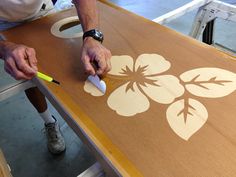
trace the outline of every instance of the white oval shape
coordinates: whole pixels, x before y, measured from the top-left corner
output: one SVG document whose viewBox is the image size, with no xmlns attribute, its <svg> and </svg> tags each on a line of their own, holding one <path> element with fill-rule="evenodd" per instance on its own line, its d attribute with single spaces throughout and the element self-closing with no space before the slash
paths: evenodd
<svg viewBox="0 0 236 177">
<path fill-rule="evenodd" d="M 61 38 L 76 38 L 81 37 L 83 36 L 83 32 L 82 27 L 81 25 L 77 26 L 80 28 L 72 31 L 74 32 L 71 32 L 71 31 L 67 33 L 60 30 L 62 26 L 73 22 L 77 22 L 78 20 L 78 16 L 73 16 L 71 17 L 65 18 L 53 24 L 51 28 L 51 33 L 55 36 Z"/>
</svg>

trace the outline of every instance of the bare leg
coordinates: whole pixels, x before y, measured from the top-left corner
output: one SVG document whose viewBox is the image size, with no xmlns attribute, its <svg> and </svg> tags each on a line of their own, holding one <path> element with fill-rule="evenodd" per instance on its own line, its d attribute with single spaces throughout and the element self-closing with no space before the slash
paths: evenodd
<svg viewBox="0 0 236 177">
<path fill-rule="evenodd" d="M 37 87 L 32 87 L 34 88 L 30 88 L 26 90 L 25 89 L 25 93 L 27 97 L 32 104 L 37 110 L 40 113 L 42 113 L 46 111 L 47 109 L 47 105 L 45 97 Z"/>
<path fill-rule="evenodd" d="M 47 104 L 45 96 L 42 93 L 37 87 L 33 87 L 26 90 L 25 89 L 25 93 L 27 97 L 32 104 L 36 109 L 41 117 L 44 121 L 45 122 L 45 126 L 47 138 L 47 143 L 49 151 L 53 154 L 59 154 L 65 151 L 66 147 L 65 146 L 65 142 L 63 137 L 60 131 L 59 123 L 57 121 L 51 114 L 47 107 Z"/>
</svg>

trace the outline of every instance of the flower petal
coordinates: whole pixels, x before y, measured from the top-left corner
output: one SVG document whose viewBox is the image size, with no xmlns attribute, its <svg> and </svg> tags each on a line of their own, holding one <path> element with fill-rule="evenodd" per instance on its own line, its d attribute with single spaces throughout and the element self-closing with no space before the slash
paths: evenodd
<svg viewBox="0 0 236 177">
<path fill-rule="evenodd" d="M 84 87 L 84 91 L 91 94 L 93 96 L 102 96 L 105 94 L 103 93 L 96 87 L 87 79 L 85 82 Z"/>
<path fill-rule="evenodd" d="M 114 91 L 112 92 L 107 101 L 108 106 L 112 109 L 116 111 L 116 113 L 122 116 L 132 116 L 138 113 L 141 113 L 145 111 L 150 107 L 149 100 L 141 93 L 136 84 L 137 83 L 134 83 L 132 88 L 128 89 L 127 90 L 127 85 L 128 87 L 129 83 L 126 83 L 118 88 Z"/>
<path fill-rule="evenodd" d="M 146 82 L 146 86 L 140 85 L 144 92 L 153 100 L 159 103 L 166 104 L 172 103 L 173 102 L 175 98 L 182 96 L 184 92 L 185 91 L 183 86 L 179 83 L 179 79 L 177 77 L 170 75 L 163 75 L 161 76 L 151 77 L 147 77 L 150 79 L 155 80 L 154 84 L 147 84 Z"/>
<path fill-rule="evenodd" d="M 110 72 L 107 74 L 116 75 L 121 75 L 121 76 L 125 75 L 124 73 L 124 69 L 125 71 L 127 66 L 131 71 L 133 71 L 133 67 L 134 63 L 133 58 L 127 55 L 122 55 L 120 56 L 112 56 L 111 59 L 111 64 L 112 68 Z"/>
<path fill-rule="evenodd" d="M 169 69 L 171 65 L 169 61 L 168 61 L 163 57 L 161 55 L 155 54 L 141 54 L 137 59 L 135 63 L 135 71 L 137 71 L 139 67 L 144 67 L 146 66 L 144 73 L 145 75 L 149 75 L 161 73 L 168 70 Z"/>
</svg>

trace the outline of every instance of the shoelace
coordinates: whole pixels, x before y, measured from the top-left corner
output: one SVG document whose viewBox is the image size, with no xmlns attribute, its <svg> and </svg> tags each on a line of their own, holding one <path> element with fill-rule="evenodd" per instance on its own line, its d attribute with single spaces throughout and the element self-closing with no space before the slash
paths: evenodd
<svg viewBox="0 0 236 177">
<path fill-rule="evenodd" d="M 55 124 L 50 124 L 46 126 L 46 129 L 47 133 L 50 138 L 50 139 L 55 140 L 57 140 L 58 136 L 57 137 L 57 132 L 55 128 Z"/>
</svg>

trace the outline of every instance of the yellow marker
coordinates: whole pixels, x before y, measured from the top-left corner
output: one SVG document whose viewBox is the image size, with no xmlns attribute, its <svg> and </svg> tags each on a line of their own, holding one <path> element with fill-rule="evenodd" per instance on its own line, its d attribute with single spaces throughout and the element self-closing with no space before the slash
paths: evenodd
<svg viewBox="0 0 236 177">
<path fill-rule="evenodd" d="M 59 84 L 61 83 L 55 80 L 51 77 L 44 74 L 40 72 L 37 72 L 37 77 L 38 77 L 49 82 L 53 82 L 57 84 Z"/>
</svg>

